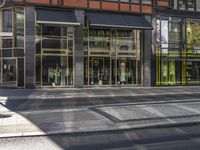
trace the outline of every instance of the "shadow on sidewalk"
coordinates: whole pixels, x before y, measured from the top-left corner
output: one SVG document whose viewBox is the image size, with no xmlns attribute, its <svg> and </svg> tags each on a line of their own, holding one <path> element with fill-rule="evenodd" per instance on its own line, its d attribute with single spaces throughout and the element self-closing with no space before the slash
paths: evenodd
<svg viewBox="0 0 200 150">
<path fill-rule="evenodd" d="M 170 100 L 173 102 L 174 99 L 182 99 L 182 95 L 168 95 L 154 96 L 148 95 L 150 96 L 145 96 L 141 97 L 141 96 L 130 97 L 130 96 L 124 97 L 94 98 L 96 97 L 90 98 L 82 98 L 60 99 L 55 100 L 51 99 L 43 99 L 33 100 L 29 99 L 25 100 L 7 100 L 5 104 L 1 104 L 11 111 L 15 112 L 27 119 L 31 122 L 37 127 L 44 132 L 48 131 L 47 130 L 52 128 L 52 126 L 48 124 L 41 124 L 41 122 L 45 121 L 55 120 L 59 120 L 60 122 L 64 122 L 68 121 L 71 122 L 70 127 L 72 128 L 76 125 L 72 123 L 85 119 L 83 113 L 80 117 L 78 113 L 70 114 L 71 118 L 67 118 L 64 112 L 59 113 L 59 117 L 56 113 L 52 116 L 48 115 L 44 116 L 40 116 L 39 114 L 31 115 L 33 114 L 24 115 L 21 110 L 27 110 L 31 111 L 40 110 L 45 112 L 47 110 L 68 109 L 72 109 L 80 107 L 85 107 L 99 105 L 114 105 L 116 104 L 127 105 L 127 103 L 136 102 L 140 103 L 141 102 L 146 102 L 164 100 Z M 131 144 L 136 144 L 140 141 L 129 141 L 126 143 L 124 140 L 128 138 L 124 135 L 119 135 L 122 137 L 118 138 L 113 137 L 111 132 L 109 135 L 103 135 L 96 133 L 89 137 L 81 134 L 71 135 L 67 138 L 59 138 L 56 136 L 48 136 L 48 138 L 58 145 L 62 149 L 80 149 L 82 150 L 87 149 L 90 147 L 95 147 L 95 150 L 107 148 L 112 148 L 113 145 L 109 145 L 108 141 L 113 141 L 115 145 L 113 147 L 120 147 L 120 144 L 126 144 L 130 145 Z M 188 94 L 187 97 L 190 98 L 199 98 L 200 94 Z M 7 115 L 0 115 L 0 118 L 12 117 Z M 89 116 L 92 121 L 94 116 Z M 66 148 L 66 142 L 69 142 L 69 144 Z M 57 124 L 54 121 L 55 129 Z M 83 136 L 85 141 L 81 141 L 82 139 Z M 30 95 L 32 94 L 29 90 Z M 79 136 L 77 141 L 77 136 Z"/>
</svg>

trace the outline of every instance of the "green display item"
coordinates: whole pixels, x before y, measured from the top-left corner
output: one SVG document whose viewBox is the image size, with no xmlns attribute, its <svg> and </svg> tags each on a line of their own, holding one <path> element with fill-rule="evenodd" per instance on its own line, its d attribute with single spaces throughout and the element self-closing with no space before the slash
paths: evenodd
<svg viewBox="0 0 200 150">
<path fill-rule="evenodd" d="M 162 65 L 162 80 L 163 82 L 167 82 L 169 80 L 167 79 L 168 73 L 168 68 L 166 63 Z"/>
<path fill-rule="evenodd" d="M 169 82 L 172 84 L 176 84 L 175 70 L 175 62 L 173 61 L 172 60 L 169 64 Z"/>
<path fill-rule="evenodd" d="M 61 76 L 59 71 L 56 70 L 58 69 L 52 69 L 50 72 L 49 76 L 51 77 L 49 78 L 60 77 Z"/>
</svg>

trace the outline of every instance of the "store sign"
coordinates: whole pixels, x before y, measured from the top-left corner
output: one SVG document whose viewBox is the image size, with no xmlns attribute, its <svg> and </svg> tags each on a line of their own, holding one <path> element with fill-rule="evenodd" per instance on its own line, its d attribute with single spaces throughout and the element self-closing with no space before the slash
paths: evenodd
<svg viewBox="0 0 200 150">
<path fill-rule="evenodd" d="M 0 0 L 0 8 L 4 6 L 6 2 L 6 0 Z"/>
</svg>

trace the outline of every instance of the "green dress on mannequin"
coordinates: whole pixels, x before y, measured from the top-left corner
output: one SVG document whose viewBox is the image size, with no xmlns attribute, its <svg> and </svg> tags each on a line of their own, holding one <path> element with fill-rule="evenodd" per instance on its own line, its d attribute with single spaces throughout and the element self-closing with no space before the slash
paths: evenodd
<svg viewBox="0 0 200 150">
<path fill-rule="evenodd" d="M 172 84 L 176 84 L 175 73 L 175 63 L 176 62 L 172 61 L 170 62 L 169 63 L 169 75 L 170 79 L 169 77 L 169 83 Z"/>
</svg>

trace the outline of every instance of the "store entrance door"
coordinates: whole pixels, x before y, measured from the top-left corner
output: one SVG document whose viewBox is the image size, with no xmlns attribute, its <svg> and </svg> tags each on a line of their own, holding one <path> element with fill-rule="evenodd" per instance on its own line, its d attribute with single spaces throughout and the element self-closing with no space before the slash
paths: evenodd
<svg viewBox="0 0 200 150">
<path fill-rule="evenodd" d="M 17 87 L 17 76 L 16 78 L 17 72 L 17 64 L 16 66 L 17 62 L 16 59 L 3 59 L 3 64 L 2 68 L 3 66 L 2 81 L 2 86 L 5 87 Z"/>
<path fill-rule="evenodd" d="M 119 58 L 117 61 L 117 81 L 118 85 L 131 84 L 137 84 L 136 81 L 137 76 L 136 65 L 136 60 L 135 60 L 132 58 Z"/>
<path fill-rule="evenodd" d="M 103 59 L 99 58 L 92 58 L 90 61 L 90 77 L 91 85 L 101 85 L 103 84 L 104 72 L 104 59 L 102 58 Z"/>
</svg>

